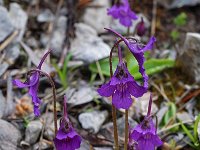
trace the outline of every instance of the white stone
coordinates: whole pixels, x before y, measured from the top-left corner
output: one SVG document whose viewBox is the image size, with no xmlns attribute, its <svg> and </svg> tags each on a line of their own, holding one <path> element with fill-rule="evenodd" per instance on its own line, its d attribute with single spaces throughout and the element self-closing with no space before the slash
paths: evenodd
<svg viewBox="0 0 200 150">
<path fill-rule="evenodd" d="M 41 12 L 37 17 L 37 21 L 40 22 L 48 22 L 53 21 L 54 17 L 53 13 L 48 9 L 44 9 L 46 10 L 42 10 Z"/>
<path fill-rule="evenodd" d="M 76 86 L 77 87 L 71 87 L 66 91 L 66 95 L 68 95 L 69 101 L 68 99 L 67 103 L 73 106 L 75 106 L 91 102 L 94 98 L 94 97 L 98 97 L 98 93 L 97 93 L 96 89 L 95 89 L 84 81 L 79 81 Z"/>
<path fill-rule="evenodd" d="M 1 14 L 0 21 L 0 43 L 4 41 L 14 30 L 14 28 L 11 22 L 11 20 L 8 14 L 8 13 L 7 9 L 2 6 L 0 6 L 0 16 Z"/>
<path fill-rule="evenodd" d="M 104 28 L 109 26 L 111 19 L 111 17 L 107 15 L 107 10 L 110 6 L 110 2 L 107 0 L 94 0 L 91 4 L 91 5 L 100 6 L 99 8 L 91 7 L 90 9 L 90 7 L 86 9 L 85 14 L 83 16 L 83 21 L 87 24 L 91 26 L 99 33 L 105 32 Z"/>
<path fill-rule="evenodd" d="M 57 56 L 60 56 L 63 50 L 63 44 L 66 36 L 65 32 L 67 27 L 67 18 L 64 16 L 60 16 L 58 19 L 57 23 L 56 24 L 55 30 L 54 30 L 52 38 L 50 44 L 50 48 L 53 49 L 52 53 Z"/>
<path fill-rule="evenodd" d="M 20 131 L 14 126 L 10 123 L 0 119 L 0 150 L 15 150 L 17 149 L 17 145 L 20 141 L 21 137 Z"/>
<path fill-rule="evenodd" d="M 14 26 L 18 31 L 19 29 L 19 33 L 16 39 L 16 41 L 21 41 L 22 38 L 24 34 L 28 18 L 28 17 L 25 11 L 21 8 L 19 4 L 15 3 L 11 3 L 10 5 L 10 9 L 9 13 L 13 27 Z"/>
<path fill-rule="evenodd" d="M 106 111 L 91 111 L 93 112 L 89 112 L 81 113 L 78 118 L 79 120 L 79 121 L 84 129 L 91 129 L 95 132 L 93 133 L 97 133 L 99 130 L 101 126 L 106 119 L 108 115 L 108 112 Z"/>
<path fill-rule="evenodd" d="M 4 96 L 3 95 L 2 91 L 0 89 L 0 118 L 4 115 L 6 104 L 6 100 Z"/>
<path fill-rule="evenodd" d="M 183 72 L 184 73 L 188 76 L 194 81 L 196 82 L 200 82 L 200 58 L 200 34 L 198 33 L 187 33 L 183 48 L 179 50 L 179 57 L 177 59 L 178 65 L 182 68 Z"/>
<path fill-rule="evenodd" d="M 149 102 L 150 96 L 150 92 L 145 93 L 143 96 L 142 96 L 138 98 L 134 101 L 134 105 L 133 109 L 138 112 L 142 114 L 144 116 L 148 115 L 147 114 Z M 154 102 L 152 102 L 151 110 L 151 114 L 155 114 L 158 110 L 158 108 Z"/>
<path fill-rule="evenodd" d="M 43 125 L 40 121 L 36 120 L 34 121 L 29 122 L 29 123 L 26 129 L 25 134 L 25 141 L 31 144 L 32 144 L 36 143 L 38 139 L 43 126 Z"/>
<path fill-rule="evenodd" d="M 110 47 L 105 43 L 103 41 L 99 36 L 98 38 L 97 32 L 91 27 L 87 25 L 82 23 L 79 23 L 75 25 L 76 29 L 76 38 L 72 41 L 70 50 L 73 56 L 74 60 L 80 60 L 86 63 L 90 63 L 109 56 L 110 51 Z"/>
</svg>

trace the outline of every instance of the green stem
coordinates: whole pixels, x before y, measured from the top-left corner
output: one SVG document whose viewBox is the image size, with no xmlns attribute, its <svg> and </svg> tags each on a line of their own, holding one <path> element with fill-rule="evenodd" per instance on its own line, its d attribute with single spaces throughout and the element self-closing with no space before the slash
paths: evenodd
<svg viewBox="0 0 200 150">
<path fill-rule="evenodd" d="M 125 139 L 124 146 L 124 150 L 127 150 L 128 140 L 128 110 L 125 110 Z"/>
</svg>

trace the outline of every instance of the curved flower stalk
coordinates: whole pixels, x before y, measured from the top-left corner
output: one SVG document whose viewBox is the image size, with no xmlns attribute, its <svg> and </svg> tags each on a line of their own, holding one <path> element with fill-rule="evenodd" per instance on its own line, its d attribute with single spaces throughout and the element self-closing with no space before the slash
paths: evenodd
<svg viewBox="0 0 200 150">
<path fill-rule="evenodd" d="M 150 114 L 151 113 L 152 97 L 151 95 L 150 98 L 149 103 L 147 116 L 145 117 L 143 121 L 132 130 L 130 131 L 129 142 L 129 150 L 133 150 L 131 148 L 135 147 L 136 150 L 145 150 L 143 149 L 154 150 L 155 148 L 156 147 L 161 146 L 163 143 L 160 139 L 156 132 L 156 128 L 153 122 L 153 120 Z"/>
<path fill-rule="evenodd" d="M 135 13 L 131 10 L 128 0 L 123 0 L 120 2 L 120 0 L 119 1 L 119 2 L 116 3 L 118 4 L 113 5 L 111 8 L 107 10 L 107 14 L 112 16 L 115 19 L 119 19 L 119 22 L 126 27 L 130 27 L 132 24 L 132 20 L 136 20 L 138 18 Z"/>
<path fill-rule="evenodd" d="M 156 39 L 153 35 L 150 39 L 149 42 L 145 45 L 142 44 L 137 42 L 135 39 L 130 38 L 126 38 L 122 36 L 122 35 L 111 29 L 105 28 L 107 30 L 113 33 L 119 37 L 126 44 L 130 51 L 133 55 L 137 61 L 139 66 L 139 71 L 141 74 L 143 78 L 144 85 L 143 85 L 147 90 L 148 86 L 148 77 L 146 73 L 145 72 L 144 63 L 145 59 L 144 56 L 144 52 L 152 49 L 156 40 Z"/>
<path fill-rule="evenodd" d="M 80 148 L 81 140 L 81 138 L 74 129 L 71 124 L 67 115 L 66 100 L 66 96 L 64 96 L 64 113 L 62 118 L 61 119 L 60 123 L 60 127 L 54 140 L 54 145 L 55 143 L 56 150 L 74 150 Z"/>
<path fill-rule="evenodd" d="M 111 29 L 107 29 L 107 30 L 112 32 L 116 35 L 121 38 L 121 41 L 124 41 L 127 46 L 134 56 L 138 62 L 139 67 L 139 71 L 141 74 L 143 78 L 143 86 L 138 84 L 137 83 L 131 75 L 128 70 L 125 63 L 122 60 L 121 50 L 118 45 L 119 58 L 119 63 L 116 70 L 114 74 L 109 82 L 103 85 L 98 89 L 98 93 L 102 96 L 103 96 L 107 97 L 112 96 L 113 100 L 112 101 L 113 105 L 117 108 L 120 108 L 127 109 L 131 106 L 132 102 L 131 96 L 138 97 L 142 96 L 143 94 L 147 92 L 148 86 L 148 77 L 146 73 L 145 74 L 144 63 L 145 59 L 144 56 L 144 52 L 153 48 L 153 45 L 155 41 L 155 37 L 152 37 L 146 46 L 138 43 L 133 41 L 132 39 L 123 37 L 123 36 L 116 32 Z M 121 42 L 119 40 L 118 44 Z"/>
<path fill-rule="evenodd" d="M 28 80 L 24 82 L 24 83 L 17 79 L 16 79 L 12 81 L 14 85 L 15 85 L 19 88 L 29 88 L 29 94 L 30 94 L 32 98 L 32 102 L 34 106 L 34 112 L 35 116 L 39 117 L 38 116 L 40 115 L 39 106 L 41 102 L 41 101 L 38 96 L 37 94 L 39 83 L 39 79 L 40 73 L 38 71 L 34 71 L 36 72 L 32 73 Z M 44 54 L 44 55 L 41 60 L 37 68 L 39 70 L 41 70 L 42 65 L 48 55 L 51 51 L 52 50 L 48 50 L 48 52 Z"/>
</svg>

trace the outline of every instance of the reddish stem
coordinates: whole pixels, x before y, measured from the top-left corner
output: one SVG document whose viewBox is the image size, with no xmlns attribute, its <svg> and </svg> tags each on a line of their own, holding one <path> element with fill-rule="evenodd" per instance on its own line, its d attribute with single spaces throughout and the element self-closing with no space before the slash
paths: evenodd
<svg viewBox="0 0 200 150">
<path fill-rule="evenodd" d="M 67 99 L 65 94 L 64 96 L 64 103 L 63 101 L 64 107 L 64 118 L 65 118 L 69 117 L 67 115 L 67 103 L 66 105 Z"/>
<path fill-rule="evenodd" d="M 149 117 L 151 113 L 152 101 L 152 94 L 151 92 L 150 97 L 148 108 L 147 117 Z"/>
<path fill-rule="evenodd" d="M 44 62 L 49 53 L 53 50 L 49 49 L 44 55 L 41 60 L 37 68 L 40 69 L 41 69 L 42 65 Z"/>
</svg>

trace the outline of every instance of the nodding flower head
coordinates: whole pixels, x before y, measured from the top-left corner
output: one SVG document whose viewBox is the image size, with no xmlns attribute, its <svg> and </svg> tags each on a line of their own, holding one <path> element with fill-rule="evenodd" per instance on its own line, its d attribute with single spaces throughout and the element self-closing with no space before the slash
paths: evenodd
<svg viewBox="0 0 200 150">
<path fill-rule="evenodd" d="M 81 138 L 77 133 L 72 126 L 71 122 L 69 120 L 67 115 L 66 104 L 66 98 L 64 95 L 64 114 L 62 118 L 61 119 L 60 123 L 60 127 L 54 140 L 54 145 L 55 143 L 56 150 L 74 150 L 80 148 L 81 140 Z"/>
<path fill-rule="evenodd" d="M 34 106 L 33 109 L 34 107 L 34 112 L 35 116 L 39 116 L 40 115 L 39 106 L 41 102 L 41 101 L 37 95 L 38 88 L 39 84 L 39 78 L 40 74 L 39 72 L 35 72 L 33 73 L 32 73 L 28 79 L 24 83 L 17 79 L 16 79 L 12 81 L 14 85 L 15 85 L 19 88 L 29 88 L 29 94 L 30 94 L 32 98 L 32 102 Z M 40 62 L 37 68 L 37 69 L 41 70 L 42 65 L 48 55 L 51 51 L 50 49 L 47 53 L 45 53 Z"/>
<path fill-rule="evenodd" d="M 156 128 L 153 122 L 153 120 L 150 114 L 151 111 L 152 99 L 150 95 L 149 108 L 148 106 L 148 111 L 147 115 L 142 122 L 133 129 L 131 130 L 129 138 L 129 141 L 135 141 L 134 145 L 136 148 L 136 150 L 144 150 L 142 149 L 154 150 L 155 148 L 156 147 L 161 146 L 163 143 L 160 139 L 156 132 Z M 132 144 L 130 143 L 129 143 L 130 145 Z"/>
<path fill-rule="evenodd" d="M 141 16 L 141 21 L 137 24 L 136 28 L 137 32 L 137 35 L 142 36 L 145 34 L 146 30 L 144 21 L 142 17 Z"/>
<path fill-rule="evenodd" d="M 141 96 L 147 91 L 143 86 L 139 85 L 138 84 L 131 75 L 128 70 L 126 66 L 125 62 L 119 62 L 119 63 L 115 72 L 113 76 L 109 82 L 103 85 L 98 89 L 98 93 L 102 96 L 103 96 L 107 97 L 112 96 L 112 101 L 113 105 L 117 108 L 129 109 L 132 103 L 131 95 L 135 97 L 139 97 Z"/>
<path fill-rule="evenodd" d="M 108 10 L 108 15 L 110 15 L 115 19 L 119 19 L 120 23 L 126 27 L 130 27 L 132 24 L 132 20 L 136 20 L 138 18 L 135 13 L 131 10 L 128 0 L 121 0 L 121 1 L 119 0 L 118 2 L 109 9 Z"/>
<path fill-rule="evenodd" d="M 107 30 L 113 33 L 120 38 L 121 38 L 122 42 L 123 40 L 125 44 L 126 44 L 130 51 L 133 55 L 137 61 L 139 66 L 139 71 L 141 74 L 143 78 L 144 86 L 147 90 L 148 86 L 148 77 L 145 71 L 144 64 L 145 60 L 144 56 L 144 52 L 149 50 L 153 49 L 154 44 L 156 40 L 156 39 L 153 35 L 150 39 L 149 42 L 145 45 L 141 43 L 139 43 L 136 39 L 130 38 L 126 38 L 122 36 L 122 35 L 111 29 L 105 28 Z"/>
</svg>

